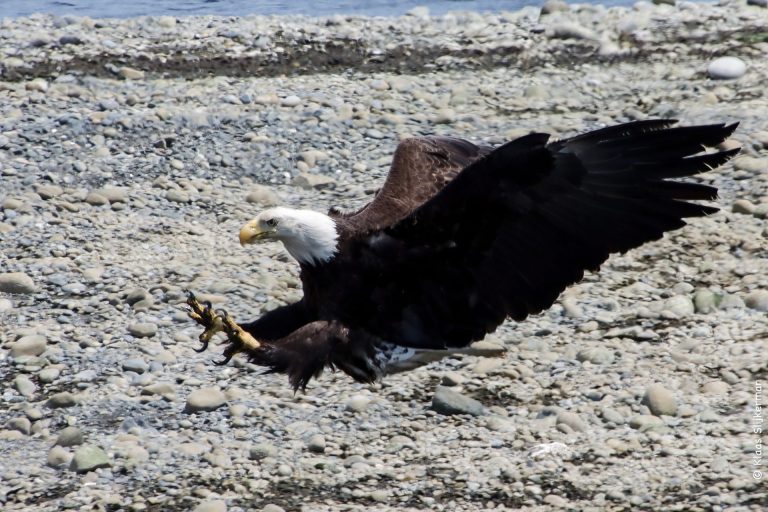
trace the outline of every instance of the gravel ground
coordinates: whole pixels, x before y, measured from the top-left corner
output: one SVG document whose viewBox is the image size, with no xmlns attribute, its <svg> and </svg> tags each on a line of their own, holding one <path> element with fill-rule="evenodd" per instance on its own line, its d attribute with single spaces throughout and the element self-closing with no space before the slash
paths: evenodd
<svg viewBox="0 0 768 512">
<path fill-rule="evenodd" d="M 0 22 L 0 383 L 0 506 L 5 510 L 469 510 L 515 508 L 530 510 L 764 510 L 766 483 L 756 477 L 753 409 L 768 376 L 768 95 L 768 9 L 733 2 L 712 6 L 638 4 L 634 9 L 568 6 L 551 0 L 540 18 L 538 8 L 503 14 L 460 14 L 430 18 L 419 8 L 404 18 L 144 18 L 117 20 L 41 16 Z M 733 140 L 744 147 L 741 157 L 701 179 L 720 186 L 719 213 L 611 261 L 568 291 L 550 311 L 519 324 L 508 323 L 486 342 L 487 357 L 453 357 L 368 388 L 337 374 L 325 374 L 303 394 L 294 395 L 283 376 L 264 376 L 240 360 L 222 369 L 211 364 L 217 353 L 194 353 L 198 329 L 179 308 L 188 286 L 245 321 L 300 295 L 296 267 L 277 244 L 240 249 L 236 230 L 265 205 L 277 203 L 319 209 L 358 206 L 369 200 L 385 175 L 397 139 L 411 134 L 454 134 L 493 144 L 537 129 L 564 136 L 611 123 L 664 115 L 689 123 L 741 121 Z M 712 80 L 706 71 L 713 58 L 738 56 L 747 66 L 738 80 Z"/>
</svg>

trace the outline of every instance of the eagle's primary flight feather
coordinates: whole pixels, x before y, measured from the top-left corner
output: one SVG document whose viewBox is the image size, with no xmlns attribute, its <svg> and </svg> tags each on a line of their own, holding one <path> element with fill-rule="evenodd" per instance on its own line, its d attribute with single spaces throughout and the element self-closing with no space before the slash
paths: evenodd
<svg viewBox="0 0 768 512">
<path fill-rule="evenodd" d="M 712 214 L 716 208 L 687 201 L 716 199 L 717 189 L 703 184 L 677 180 L 713 169 L 729 160 L 738 150 L 705 152 L 705 148 L 720 144 L 734 131 L 736 124 L 678 127 L 670 119 L 627 123 L 552 142 L 547 134 L 533 133 L 492 149 L 460 139 L 444 137 L 409 138 L 399 143 L 385 184 L 370 203 L 353 214 L 330 210 L 334 245 L 319 259 L 299 257 L 304 294 L 299 302 L 279 308 L 241 327 L 259 341 L 258 348 L 245 350 L 253 363 L 287 374 L 294 388 L 302 388 L 325 368 L 338 368 L 360 382 L 371 382 L 422 353 L 461 348 L 495 330 L 507 317 L 520 321 L 551 306 L 566 287 L 582 279 L 585 270 L 597 270 L 610 254 L 626 251 L 685 225 L 684 218 Z M 270 226 L 289 221 L 276 216 L 268 221 Z M 251 236 L 241 231 L 241 242 Z M 302 224 L 298 212 L 293 224 Z"/>
</svg>

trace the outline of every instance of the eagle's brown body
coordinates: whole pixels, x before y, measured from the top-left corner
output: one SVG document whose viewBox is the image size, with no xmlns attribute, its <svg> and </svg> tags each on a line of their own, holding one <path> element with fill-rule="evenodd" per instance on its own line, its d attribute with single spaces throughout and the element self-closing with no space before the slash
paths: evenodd
<svg viewBox="0 0 768 512">
<path fill-rule="evenodd" d="M 672 120 L 625 124 L 550 143 L 546 134 L 531 134 L 494 149 L 451 138 L 432 137 L 403 140 L 397 148 L 389 176 L 373 201 L 355 213 L 328 212 L 336 225 L 338 244 L 335 256 L 326 262 L 300 264 L 305 297 L 299 302 L 273 311 L 242 327 L 261 343 L 257 350 L 247 350 L 252 361 L 273 371 L 287 373 L 294 388 L 303 387 L 326 367 L 340 368 L 358 381 L 372 381 L 388 372 L 390 366 L 424 350 L 459 349 L 495 330 L 507 317 L 519 320 L 548 308 L 565 288 L 581 279 L 585 270 L 595 270 L 613 253 L 626 251 L 685 225 L 683 218 L 707 215 L 717 209 L 687 201 L 715 199 L 716 189 L 702 184 L 669 180 L 701 173 L 726 162 L 736 150 L 703 154 L 703 148 L 718 145 L 733 132 L 735 124 L 671 128 Z"/>
</svg>

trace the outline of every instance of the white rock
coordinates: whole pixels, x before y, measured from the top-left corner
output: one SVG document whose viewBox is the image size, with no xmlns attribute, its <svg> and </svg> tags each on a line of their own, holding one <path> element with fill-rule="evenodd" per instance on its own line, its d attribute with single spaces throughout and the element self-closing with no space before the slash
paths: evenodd
<svg viewBox="0 0 768 512">
<path fill-rule="evenodd" d="M 678 407 L 677 403 L 672 393 L 661 384 L 653 384 L 647 388 L 643 398 L 642 403 L 648 407 L 655 416 L 660 416 L 664 415 L 673 416 L 677 414 Z"/>
<path fill-rule="evenodd" d="M 298 96 L 294 95 L 291 95 L 284 98 L 280 101 L 281 105 L 287 107 L 295 107 L 301 104 L 302 100 Z"/>
<path fill-rule="evenodd" d="M 227 399 L 224 393 L 220 390 L 216 388 L 204 388 L 192 392 L 189 396 L 186 403 L 185 412 L 191 413 L 205 411 L 212 411 L 224 405 Z"/>
<path fill-rule="evenodd" d="M 746 71 L 746 63 L 737 57 L 722 57 L 712 61 L 707 68 L 707 73 L 711 79 L 720 79 L 725 80 L 738 78 L 744 75 Z"/>
<path fill-rule="evenodd" d="M 745 298 L 745 302 L 746 306 L 757 311 L 768 312 L 768 290 L 754 290 L 748 294 Z"/>
<path fill-rule="evenodd" d="M 30 276 L 22 272 L 0 273 L 0 292 L 15 294 L 26 294 L 33 293 L 38 290 L 34 282 Z"/>
</svg>

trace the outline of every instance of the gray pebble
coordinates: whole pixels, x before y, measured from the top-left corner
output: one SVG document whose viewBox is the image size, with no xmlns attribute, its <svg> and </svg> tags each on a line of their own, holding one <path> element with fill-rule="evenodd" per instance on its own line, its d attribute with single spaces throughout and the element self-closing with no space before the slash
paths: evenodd
<svg viewBox="0 0 768 512">
<path fill-rule="evenodd" d="M 336 180 L 328 176 L 303 172 L 293 179 L 291 184 L 294 186 L 305 189 L 322 189 L 331 187 L 336 184 Z"/>
<path fill-rule="evenodd" d="M 53 395 L 47 400 L 46 405 L 50 408 L 64 408 L 71 407 L 77 405 L 78 401 L 77 397 L 70 392 L 64 391 L 65 392 L 60 392 Z"/>
<path fill-rule="evenodd" d="M 85 473 L 100 468 L 110 467 L 111 463 L 107 453 L 99 447 L 91 445 L 86 445 L 76 449 L 69 468 L 77 473 Z"/>
<path fill-rule="evenodd" d="M 131 324 L 128 328 L 129 333 L 135 337 L 140 338 L 152 337 L 156 335 L 158 330 L 158 326 L 154 323 L 148 322 L 143 323 L 137 323 Z"/>
<path fill-rule="evenodd" d="M 124 361 L 121 366 L 124 371 L 129 371 L 141 374 L 145 372 L 149 369 L 148 363 L 142 359 L 138 358 L 132 358 Z"/>
<path fill-rule="evenodd" d="M 96 192 L 90 192 L 86 197 L 85 202 L 93 206 L 100 206 L 104 205 L 109 204 L 109 200 L 104 196 Z"/>
<path fill-rule="evenodd" d="M 445 386 L 438 386 L 434 396 L 433 396 L 431 408 L 436 412 L 444 415 L 467 414 L 477 416 L 485 414 L 485 408 L 479 401 L 463 395 Z"/>
<path fill-rule="evenodd" d="M 127 189 L 120 187 L 108 186 L 95 190 L 94 192 L 106 198 L 111 203 L 119 202 L 123 202 L 127 200 Z"/>
<path fill-rule="evenodd" d="M 70 426 L 61 430 L 55 442 L 55 445 L 66 447 L 81 445 L 84 441 L 84 437 L 82 431 L 78 427 Z"/>
<path fill-rule="evenodd" d="M 171 189 L 166 192 L 166 199 L 169 201 L 179 203 L 187 203 L 191 200 L 188 193 L 183 191 L 174 189 Z"/>
<path fill-rule="evenodd" d="M 277 453 L 277 448 L 273 444 L 267 443 L 260 443 L 253 446 L 249 449 L 249 458 L 255 460 L 260 460 L 269 457 L 276 457 Z"/>
<path fill-rule="evenodd" d="M 63 188 L 57 185 L 47 184 L 45 185 L 41 185 L 36 188 L 36 191 L 41 198 L 45 200 L 52 199 L 59 196 L 63 193 Z"/>
</svg>

